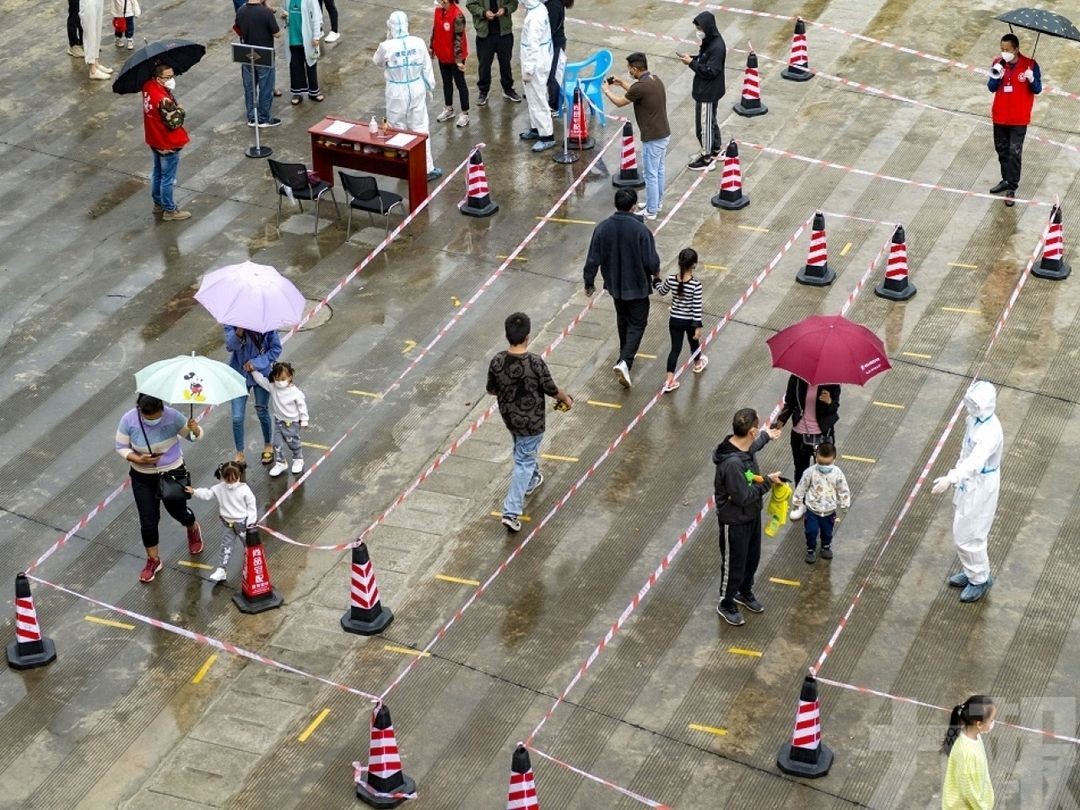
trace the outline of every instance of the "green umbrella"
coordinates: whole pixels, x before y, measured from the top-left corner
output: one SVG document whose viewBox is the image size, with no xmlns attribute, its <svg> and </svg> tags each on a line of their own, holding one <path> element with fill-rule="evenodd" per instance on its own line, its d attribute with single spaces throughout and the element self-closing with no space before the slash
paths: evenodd
<svg viewBox="0 0 1080 810">
<path fill-rule="evenodd" d="M 225 363 L 193 354 L 184 355 L 156 362 L 135 373 L 136 388 L 139 393 L 156 397 L 166 402 L 189 404 L 192 415 L 195 404 L 210 405 L 219 404 L 248 394 L 245 377 Z"/>
</svg>

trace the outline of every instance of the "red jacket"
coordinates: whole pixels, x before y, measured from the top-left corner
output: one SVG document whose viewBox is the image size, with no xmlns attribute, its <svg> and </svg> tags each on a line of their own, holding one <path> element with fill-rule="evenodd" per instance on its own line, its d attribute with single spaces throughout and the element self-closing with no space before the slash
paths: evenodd
<svg viewBox="0 0 1080 810">
<path fill-rule="evenodd" d="M 995 60 L 994 65 L 1000 64 L 1004 71 L 1002 78 L 988 80 L 988 89 L 994 93 L 992 108 L 992 120 L 995 124 L 1011 126 L 1026 126 L 1030 123 L 1035 95 L 1039 94 L 1042 89 L 1040 68 L 1035 60 L 1018 53 L 1016 60 L 1008 64 L 999 59 Z M 1021 75 L 1030 68 L 1034 76 L 1034 81 L 1021 80 Z"/>
<path fill-rule="evenodd" d="M 160 108 L 162 102 L 166 100 L 176 101 L 171 92 L 160 84 L 156 79 L 151 78 L 143 86 L 142 95 L 144 119 L 144 130 L 146 143 L 154 150 L 163 151 L 179 150 L 188 143 L 190 139 L 184 127 L 171 130 L 166 127 Z"/>
<path fill-rule="evenodd" d="M 434 14 L 434 23 L 430 46 L 437 61 L 443 64 L 452 64 L 465 61 L 468 55 L 468 47 L 466 33 L 466 18 L 458 5 L 451 3 L 445 11 L 441 8 L 436 8 Z"/>
</svg>

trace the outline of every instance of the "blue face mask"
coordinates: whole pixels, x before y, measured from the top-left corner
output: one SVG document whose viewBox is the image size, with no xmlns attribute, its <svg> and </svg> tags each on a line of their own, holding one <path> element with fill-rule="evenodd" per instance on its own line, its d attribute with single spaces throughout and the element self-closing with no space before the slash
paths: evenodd
<svg viewBox="0 0 1080 810">
<path fill-rule="evenodd" d="M 817 470 L 823 474 L 827 474 L 831 473 L 833 469 L 833 465 L 827 465 L 817 464 Z"/>
</svg>

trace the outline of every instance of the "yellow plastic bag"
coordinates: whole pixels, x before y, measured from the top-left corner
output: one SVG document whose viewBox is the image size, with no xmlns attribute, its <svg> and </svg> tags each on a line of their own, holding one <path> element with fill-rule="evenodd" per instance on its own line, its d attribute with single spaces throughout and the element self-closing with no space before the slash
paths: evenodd
<svg viewBox="0 0 1080 810">
<path fill-rule="evenodd" d="M 767 510 L 770 518 L 764 530 L 765 534 L 770 537 L 775 536 L 781 527 L 787 522 L 789 507 L 789 503 L 792 493 L 792 488 L 789 482 L 783 481 L 772 484 Z"/>
</svg>

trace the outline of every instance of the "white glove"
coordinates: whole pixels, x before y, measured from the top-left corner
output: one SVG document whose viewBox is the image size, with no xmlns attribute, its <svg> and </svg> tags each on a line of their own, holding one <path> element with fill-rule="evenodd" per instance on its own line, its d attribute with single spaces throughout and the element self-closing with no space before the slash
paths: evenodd
<svg viewBox="0 0 1080 810">
<path fill-rule="evenodd" d="M 943 476 L 935 479 L 931 490 L 933 494 L 943 494 L 951 485 L 951 483 L 948 476 Z"/>
<path fill-rule="evenodd" d="M 1033 69 L 1029 68 L 1021 76 L 1028 82 L 1034 82 L 1034 76 Z"/>
<path fill-rule="evenodd" d="M 990 69 L 989 74 L 992 79 L 998 80 L 1002 78 L 1004 74 L 1004 68 L 1001 63 L 995 62 Z"/>
</svg>

